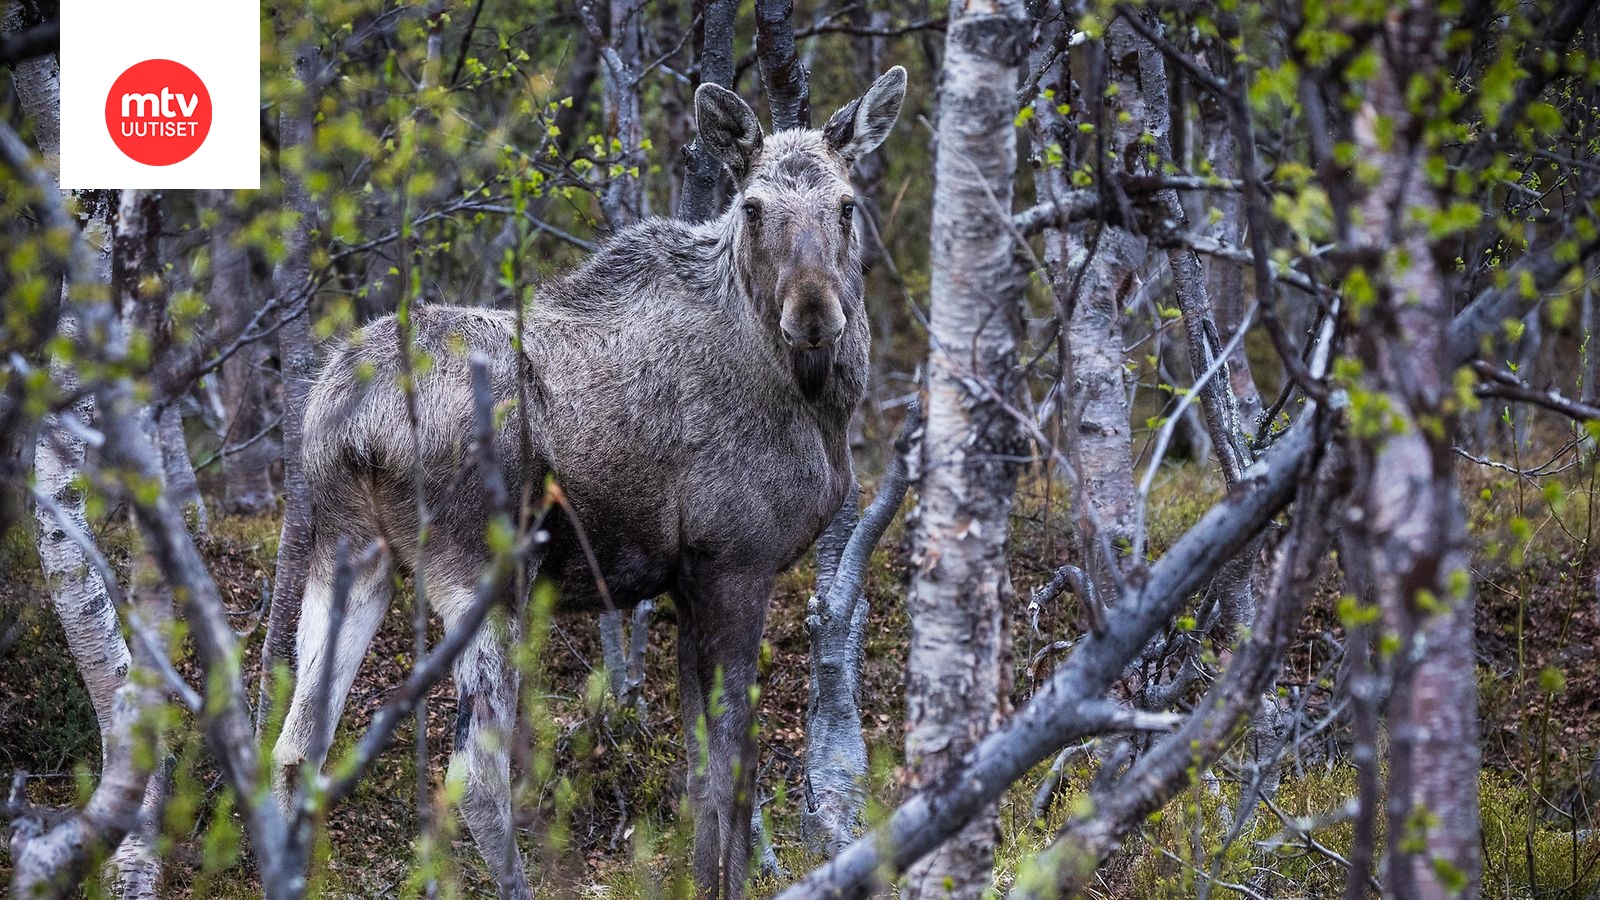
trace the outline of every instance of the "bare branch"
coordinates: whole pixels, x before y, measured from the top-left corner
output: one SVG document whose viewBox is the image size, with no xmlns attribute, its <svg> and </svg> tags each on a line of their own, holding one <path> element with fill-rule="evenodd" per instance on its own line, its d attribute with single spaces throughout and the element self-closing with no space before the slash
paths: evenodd
<svg viewBox="0 0 1600 900">
<path fill-rule="evenodd" d="M 1484 380 L 1474 388 L 1479 397 L 1497 397 L 1513 401 L 1531 403 L 1577 421 L 1588 421 L 1600 419 L 1600 407 L 1570 399 L 1553 389 L 1543 391 L 1533 388 L 1510 372 L 1482 360 L 1472 362 L 1472 369 Z"/>
</svg>

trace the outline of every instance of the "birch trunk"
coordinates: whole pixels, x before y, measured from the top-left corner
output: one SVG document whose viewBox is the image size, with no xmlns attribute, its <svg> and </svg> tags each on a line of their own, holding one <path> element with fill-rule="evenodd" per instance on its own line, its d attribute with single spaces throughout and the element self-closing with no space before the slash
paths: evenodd
<svg viewBox="0 0 1600 900">
<path fill-rule="evenodd" d="M 712 82 L 732 90 L 735 71 L 733 44 L 738 5 L 737 0 L 697 0 L 694 7 L 697 17 L 694 38 L 695 55 L 699 68 L 698 83 Z M 694 223 L 714 218 L 718 211 L 717 195 L 723 169 L 710 152 L 700 147 L 697 139 L 684 148 L 687 161 L 677 212 L 678 217 Z M 692 119 L 692 103 L 688 114 Z"/>
<path fill-rule="evenodd" d="M 158 882 L 160 866 L 147 841 L 124 837 L 140 820 L 139 814 L 151 783 L 154 763 L 159 757 L 159 730 L 144 717 L 163 703 L 160 680 L 146 651 L 141 647 L 139 678 L 125 678 L 113 696 L 107 727 L 102 731 L 105 748 L 104 763 L 98 784 L 85 807 L 45 832 L 40 823 L 26 819 L 14 823 L 11 840 L 13 897 L 48 898 L 72 896 L 96 856 L 122 844 L 114 859 L 118 865 L 118 897 L 154 896 L 148 888 Z M 165 620 L 152 605 L 142 610 L 142 619 L 158 626 Z"/>
<path fill-rule="evenodd" d="M 112 265 L 113 288 L 128 335 L 140 335 L 148 341 L 150 360 L 162 360 L 172 357 L 168 313 L 169 286 L 161 260 L 159 243 L 163 198 L 159 192 L 138 191 L 122 193 L 115 226 Z M 206 513 L 189 453 L 176 397 L 158 411 L 144 410 L 152 441 L 161 454 L 164 487 L 193 529 L 202 534 L 206 529 Z M 154 363 L 151 375 L 159 378 L 162 363 Z"/>
<path fill-rule="evenodd" d="M 184 510 L 185 517 L 196 534 L 204 534 L 208 529 L 208 517 L 188 448 L 179 401 L 175 399 L 162 409 L 157 422 L 158 436 L 167 488 L 174 501 Z"/>
<path fill-rule="evenodd" d="M 600 51 L 607 152 L 616 155 L 617 161 L 602 193 L 601 204 L 609 226 L 615 231 L 650 215 L 648 196 L 644 188 L 644 173 L 648 171 L 648 165 L 641 148 L 643 129 L 637 79 L 642 64 L 642 3 L 638 0 L 611 0 L 607 5 L 609 41 Z M 591 41 L 599 44 L 602 39 L 597 22 L 592 24 Z"/>
<path fill-rule="evenodd" d="M 914 574 L 908 599 L 912 630 L 908 663 L 906 756 L 913 790 L 937 783 L 997 723 L 1007 683 L 1007 525 L 1020 458 L 1028 449 L 1009 410 L 1021 386 L 1016 357 L 1021 325 L 1022 278 L 1009 225 L 1016 158 L 1017 67 L 1025 58 L 1027 25 L 1021 0 L 993 0 L 951 7 L 941 87 L 933 209 L 928 422 L 924 444 L 922 506 L 914 535 Z M 908 872 L 904 896 L 978 898 L 990 885 L 997 821 L 993 806 L 974 817 L 957 836 Z"/>
<path fill-rule="evenodd" d="M 115 694 L 126 680 L 132 661 L 105 583 L 68 531 L 72 526 L 88 533 L 85 499 L 74 485 L 83 472 L 88 450 L 82 436 L 95 417 L 93 398 L 83 398 L 70 409 L 43 419 L 35 448 L 35 472 L 38 488 L 63 510 L 70 523 L 64 526 L 52 513 L 35 505 L 40 561 L 50 591 L 51 603 L 66 635 L 68 647 L 85 682 L 101 731 L 104 756 Z M 60 113 L 59 66 L 53 53 L 19 63 L 11 73 L 18 101 L 31 122 L 42 160 L 54 181 L 59 167 Z M 93 261 L 90 286 L 63 281 L 61 332 L 75 337 L 76 325 L 71 309 L 72 296 L 105 295 L 111 276 L 111 199 L 101 191 L 66 194 L 78 207 L 83 222 L 80 234 L 73 237 L 86 243 Z M 56 356 L 50 362 L 52 379 L 64 394 L 75 391 L 79 382 L 69 360 Z M 21 4 L 13 2 L 8 9 L 4 30 L 9 33 L 38 23 Z"/>
<path fill-rule="evenodd" d="M 1436 206 L 1423 169 L 1427 148 L 1417 141 L 1405 92 L 1411 65 L 1424 65 L 1438 53 L 1439 24 L 1426 9 L 1394 11 L 1386 26 L 1393 55 L 1385 54 L 1356 125 L 1357 144 L 1383 177 L 1362 204 L 1364 235 L 1379 295 L 1359 347 L 1366 376 L 1363 388 L 1384 399 L 1387 417 L 1351 427 L 1357 473 L 1355 535 L 1386 631 L 1399 639 L 1387 706 L 1389 742 L 1387 813 L 1390 851 L 1384 888 L 1387 896 L 1414 898 L 1476 897 L 1481 877 L 1478 795 L 1479 757 L 1473 620 L 1475 601 L 1463 511 L 1455 485 L 1450 416 L 1446 411 L 1455 366 L 1449 334 L 1453 297 L 1416 213 Z M 1387 148 L 1378 136 L 1379 120 L 1392 119 L 1396 135 L 1412 135 Z"/>
<path fill-rule="evenodd" d="M 1225 347 L 1242 325 L 1247 308 L 1242 263 L 1213 256 L 1204 260 L 1207 290 L 1214 304 L 1220 340 Z M 1212 95 L 1202 92 L 1200 132 L 1206 159 L 1212 163 L 1212 173 L 1219 178 L 1232 180 L 1239 176 L 1239 160 L 1233 130 L 1228 123 L 1226 111 L 1221 109 Z M 1228 372 L 1246 437 L 1251 440 L 1257 438 L 1264 407 L 1248 361 L 1246 344 L 1242 341 L 1228 358 Z M 1243 247 L 1244 213 L 1239 195 L 1231 191 L 1218 191 L 1207 198 L 1218 215 L 1211 233 L 1230 247 Z"/>
<path fill-rule="evenodd" d="M 287 668 L 292 679 L 296 633 L 312 543 L 311 503 L 301 455 L 304 426 L 303 414 L 315 372 L 316 361 L 309 311 L 284 323 L 278 332 L 280 369 L 283 387 L 283 410 L 280 427 L 284 468 L 283 515 L 263 656 L 256 720 L 257 733 L 264 733 L 272 714 L 272 687 L 279 665 Z M 293 65 L 293 80 L 298 89 L 284 106 L 280 118 L 284 199 L 295 220 L 286 238 L 286 250 L 273 275 L 274 290 L 281 303 L 292 307 L 291 299 L 311 290 L 311 238 L 316 212 L 305 179 L 313 144 L 312 116 L 315 91 L 311 82 L 319 67 L 318 51 L 312 45 L 301 46 Z"/>
<path fill-rule="evenodd" d="M 810 642 L 810 678 L 806 725 L 805 807 L 802 816 L 802 834 L 811 851 L 833 855 L 855 838 L 867 800 L 868 754 L 862 731 L 860 671 L 863 659 L 869 604 L 865 593 L 866 575 L 872 552 L 902 504 L 909 486 L 907 455 L 921 425 L 920 404 L 910 407 L 894 456 L 865 515 L 858 515 L 857 491 L 852 491 L 817 543 L 817 591 L 808 604 L 806 623 Z"/>
<path fill-rule="evenodd" d="M 102 734 L 102 748 L 110 726 L 113 697 L 126 679 L 131 663 L 130 650 L 122 637 L 116 613 L 101 574 L 89 566 L 83 550 L 53 513 L 35 506 L 39 556 L 55 614 L 62 625 L 70 651 L 87 688 Z M 69 519 L 70 525 L 88 534 L 85 498 L 76 486 L 84 471 L 87 449 L 80 435 L 95 418 L 95 403 L 87 397 L 68 410 L 44 418 L 35 450 L 35 474 L 39 490 L 54 501 Z M 64 391 L 77 390 L 77 376 L 66 362 L 58 358 L 51 360 L 52 379 Z M 90 219 L 83 240 L 103 240 L 110 232 L 104 219 Z M 109 258 L 103 267 L 97 260 L 96 276 L 103 274 L 109 283 Z M 63 334 L 75 330 L 71 319 L 62 318 Z"/>
<path fill-rule="evenodd" d="M 1192 249 L 1176 246 L 1167 251 L 1173 289 L 1183 319 L 1192 378 L 1198 381 L 1218 357 L 1222 348 L 1200 259 Z M 1151 176 L 1161 176 L 1164 165 L 1174 161 L 1170 135 L 1172 127 L 1165 59 L 1148 41 L 1139 40 L 1137 54 L 1141 85 L 1144 95 L 1144 130 L 1149 139 L 1149 151 L 1141 154 L 1136 166 Z M 1213 448 L 1229 487 L 1236 485 L 1252 458 L 1248 444 L 1244 439 L 1238 402 L 1228 377 L 1214 377 L 1197 388 Z M 1175 189 L 1159 190 L 1154 197 L 1168 219 L 1187 231 L 1187 215 Z M 1159 18 L 1145 14 L 1146 25 L 1158 31 L 1162 27 Z"/>
<path fill-rule="evenodd" d="M 829 606 L 844 551 L 860 520 L 859 487 L 851 490 L 815 546 L 817 570 L 815 593 L 809 601 L 806 620 L 810 659 L 806 729 L 806 756 L 805 805 L 802 815 L 802 836 L 810 852 L 831 856 L 852 838 L 864 800 L 864 785 L 858 785 L 854 776 L 866 773 L 867 756 L 859 709 L 859 673 L 862 660 L 862 637 L 869 608 L 864 598 L 849 611 Z"/>
<path fill-rule="evenodd" d="M 35 463 L 40 500 L 36 505 L 41 563 L 50 586 L 52 601 L 95 708 L 102 734 L 101 779 L 85 807 L 47 831 L 36 817 L 25 816 L 14 824 L 11 842 L 13 892 L 18 896 L 58 897 L 71 893 L 96 858 L 121 844 L 145 794 L 158 743 L 155 731 L 141 717 L 162 700 L 153 676 L 129 677 L 135 660 L 123 640 L 103 559 L 91 560 L 84 499 L 75 484 L 83 475 L 86 453 L 83 428 L 95 417 L 95 403 L 87 398 L 59 417 L 48 417 L 41 428 Z M 84 241 L 89 249 L 74 251 L 82 261 L 63 282 L 60 332 L 69 338 L 78 334 L 72 301 L 105 304 L 110 273 L 110 198 L 102 192 L 75 196 L 87 220 L 82 232 L 67 235 L 69 241 Z M 126 856 L 119 854 L 117 877 L 122 896 L 134 896 L 133 887 L 159 879 L 159 864 L 136 838 Z M 40 91 L 22 98 L 45 121 L 59 121 L 59 94 L 47 77 L 27 85 Z M 65 391 L 76 389 L 75 373 L 68 359 L 53 357 L 50 370 Z M 74 229 L 58 197 L 46 196 L 40 200 L 56 207 L 45 219 L 55 229 Z M 44 144 L 45 165 L 53 165 L 57 146 Z M 54 129 L 41 126 L 38 132 L 48 140 Z M 151 665 L 151 657 L 142 657 L 141 665 Z"/>
<path fill-rule="evenodd" d="M 159 193 L 130 190 L 122 192 L 113 236 L 112 291 L 123 318 L 123 334 L 165 335 L 168 293 L 160 250 L 162 200 Z M 160 886 L 162 866 L 155 843 L 160 830 L 160 812 L 166 801 L 167 778 L 156 776 L 152 762 L 141 757 L 136 765 L 146 782 L 137 808 L 140 814 L 114 854 L 118 895 L 124 899 L 154 897 Z M 192 531 L 204 531 L 204 509 L 182 431 L 182 422 L 174 401 L 158 417 L 146 406 L 137 411 L 147 444 L 161 452 L 163 491 L 183 514 Z M 173 595 L 140 540 L 131 556 L 128 576 L 131 604 L 144 622 L 165 623 L 171 616 Z M 163 701 L 159 690 L 143 694 L 140 716 L 151 713 Z M 157 733 L 140 751 L 155 759 L 165 754 L 164 742 Z M 152 645 L 161 648 L 160 637 L 151 636 Z"/>
<path fill-rule="evenodd" d="M 757 34 L 756 38 L 758 59 L 764 91 L 768 100 L 773 131 L 810 127 L 808 73 L 797 55 L 793 25 L 793 0 L 756 0 Z"/>
<path fill-rule="evenodd" d="M 1057 301 L 1067 307 L 1062 339 L 1058 344 L 1066 393 L 1063 441 L 1077 478 L 1073 496 L 1080 554 L 1101 598 L 1115 599 L 1124 556 L 1137 542 L 1137 508 L 1130 428 L 1130 397 L 1124 356 L 1124 309 L 1147 259 L 1146 241 L 1121 226 L 1101 223 L 1097 236 L 1084 230 L 1059 229 L 1046 234 L 1045 249 Z M 1041 119 L 1065 155 L 1076 145 L 1084 156 L 1107 155 L 1098 162 L 1100 171 L 1125 168 L 1118 150 L 1136 139 L 1144 116 L 1135 71 L 1130 64 L 1134 35 L 1120 19 L 1107 32 L 1104 49 L 1106 80 L 1118 86 L 1115 96 L 1083 103 L 1105 103 L 1096 127 L 1110 132 L 1084 141 L 1076 137 L 1076 122 L 1068 122 L 1056 108 L 1075 99 L 1068 62 L 1060 60 L 1056 77 L 1048 83 L 1057 96 L 1039 103 Z M 1070 188 L 1066 174 L 1073 164 L 1065 158 L 1059 166 L 1047 166 L 1044 189 L 1050 199 L 1062 199 Z M 1102 98 L 1107 93 L 1092 53 L 1086 77 L 1086 98 Z"/>
</svg>

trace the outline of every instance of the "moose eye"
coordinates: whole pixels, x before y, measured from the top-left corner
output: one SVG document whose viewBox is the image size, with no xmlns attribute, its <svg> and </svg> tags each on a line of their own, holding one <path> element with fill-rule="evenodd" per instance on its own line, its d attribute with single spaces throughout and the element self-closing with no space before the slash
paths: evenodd
<svg viewBox="0 0 1600 900">
<path fill-rule="evenodd" d="M 840 211 L 840 220 L 842 225 L 847 229 L 852 222 L 855 209 L 855 203 L 847 201 L 842 204 Z"/>
<path fill-rule="evenodd" d="M 747 220 L 753 223 L 759 222 L 761 211 L 760 206 L 752 202 L 745 202 L 742 207 L 743 212 Z"/>
</svg>

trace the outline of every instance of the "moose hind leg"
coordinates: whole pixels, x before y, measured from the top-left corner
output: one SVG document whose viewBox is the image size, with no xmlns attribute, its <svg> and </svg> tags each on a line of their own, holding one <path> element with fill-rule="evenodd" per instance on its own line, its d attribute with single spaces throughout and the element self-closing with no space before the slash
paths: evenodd
<svg viewBox="0 0 1600 900">
<path fill-rule="evenodd" d="M 453 673 L 458 695 L 458 710 L 448 778 L 464 787 L 459 811 L 494 877 L 499 897 L 514 900 L 531 898 L 516 841 L 510 806 L 509 748 L 515 722 L 519 675 L 508 654 L 518 639 L 519 626 L 514 618 L 494 609 L 454 663 Z M 453 631 L 475 600 L 471 585 L 429 586 L 447 629 Z"/>
<path fill-rule="evenodd" d="M 286 809 L 291 800 L 289 781 L 294 769 L 308 759 L 320 771 L 362 659 L 388 608 L 393 592 L 391 564 L 387 554 L 355 573 L 338 634 L 331 631 L 333 560 L 320 544 L 313 554 L 297 634 L 297 663 L 293 697 L 273 754 L 273 791 L 281 807 Z M 318 721 L 326 722 L 322 746 L 313 747 Z M 331 671 L 325 662 L 332 653 Z"/>
</svg>

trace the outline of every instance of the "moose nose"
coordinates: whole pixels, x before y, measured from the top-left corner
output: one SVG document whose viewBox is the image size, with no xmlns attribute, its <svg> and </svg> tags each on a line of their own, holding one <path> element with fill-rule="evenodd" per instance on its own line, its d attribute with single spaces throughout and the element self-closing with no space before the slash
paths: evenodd
<svg viewBox="0 0 1600 900">
<path fill-rule="evenodd" d="M 843 329 L 823 321 L 799 326 L 784 323 L 780 326 L 787 344 L 796 349 L 814 349 L 831 345 L 838 337 Z"/>
</svg>

